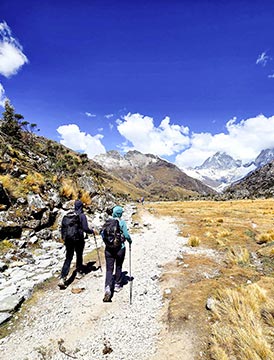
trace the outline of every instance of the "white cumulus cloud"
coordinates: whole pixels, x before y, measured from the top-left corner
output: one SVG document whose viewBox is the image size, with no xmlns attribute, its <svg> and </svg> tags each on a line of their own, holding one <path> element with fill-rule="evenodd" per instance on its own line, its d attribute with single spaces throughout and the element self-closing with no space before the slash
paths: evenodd
<svg viewBox="0 0 274 360">
<path fill-rule="evenodd" d="M 128 141 L 120 146 L 122 150 L 126 151 L 135 149 L 143 153 L 150 153 L 162 156 L 169 156 L 179 152 L 188 147 L 189 141 L 188 133 L 189 129 L 186 127 L 180 125 L 170 124 L 170 117 L 165 117 L 157 128 L 156 125 L 155 127 L 153 118 L 136 113 L 134 114 L 129 113 L 121 119 L 117 120 L 117 131 Z"/>
<path fill-rule="evenodd" d="M 57 131 L 61 136 L 60 143 L 69 148 L 76 151 L 81 151 L 87 154 L 89 158 L 93 158 L 96 155 L 107 152 L 105 148 L 101 141 L 104 135 L 98 134 L 93 136 L 84 132 L 82 132 L 76 124 L 70 124 L 66 125 L 58 126 Z"/>
<path fill-rule="evenodd" d="M 175 161 L 176 165 L 182 168 L 193 167 L 202 164 L 208 157 L 213 155 L 219 151 L 225 152 L 234 158 L 241 160 L 245 163 L 255 159 L 260 152 L 264 149 L 270 148 L 274 148 L 274 116 L 268 118 L 263 115 L 262 115 L 237 122 L 235 118 L 228 121 L 226 124 L 227 133 L 219 133 L 214 135 L 209 133 L 193 133 L 191 136 L 189 149 L 177 155 Z"/>
<path fill-rule="evenodd" d="M 6 77 L 9 77 L 16 74 L 23 65 L 28 62 L 28 58 L 24 55 L 22 46 L 20 44 L 16 39 L 12 37 L 12 34 L 10 29 L 6 22 L 2 22 L 0 25 L 0 74 Z"/>
<path fill-rule="evenodd" d="M 0 84 L 0 106 L 4 107 L 5 102 L 7 99 L 5 95 L 5 91 L 1 83 Z"/>
</svg>

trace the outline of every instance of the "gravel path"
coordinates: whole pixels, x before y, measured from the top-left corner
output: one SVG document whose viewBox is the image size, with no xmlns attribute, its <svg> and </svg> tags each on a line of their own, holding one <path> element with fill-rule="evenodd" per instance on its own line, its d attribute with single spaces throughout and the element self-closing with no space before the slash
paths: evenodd
<svg viewBox="0 0 274 360">
<path fill-rule="evenodd" d="M 89 273 L 83 279 L 75 281 L 64 292 L 57 289 L 47 291 L 43 297 L 27 313 L 21 328 L 14 333 L 0 341 L 0 348 L 1 360 L 27 360 L 50 359 L 59 360 L 71 358 L 89 360 L 137 360 L 152 359 L 157 349 L 157 341 L 163 328 L 159 318 L 163 304 L 162 291 L 157 280 L 161 273 L 163 265 L 170 261 L 175 260 L 181 246 L 186 240 L 178 236 L 178 231 L 171 218 L 156 218 L 146 212 L 143 220 L 146 224 L 139 233 L 133 235 L 132 254 L 132 264 L 133 288 L 132 305 L 129 304 L 129 284 L 125 285 L 121 293 L 115 293 L 111 303 L 102 303 L 104 284 L 104 270 L 102 277 L 99 271 Z M 126 259 L 123 268 L 124 272 L 128 270 L 129 252 L 127 247 Z M 85 289 L 80 293 L 76 294 L 71 291 L 75 287 Z"/>
</svg>

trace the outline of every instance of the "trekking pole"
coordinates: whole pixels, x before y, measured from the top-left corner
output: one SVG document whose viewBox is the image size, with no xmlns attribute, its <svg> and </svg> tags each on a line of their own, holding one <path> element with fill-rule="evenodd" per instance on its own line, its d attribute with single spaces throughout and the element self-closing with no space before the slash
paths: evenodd
<svg viewBox="0 0 274 360">
<path fill-rule="evenodd" d="M 129 267 L 130 283 L 130 305 L 132 305 L 132 288 L 133 284 L 131 270 L 131 242 L 129 245 Z"/>
<path fill-rule="evenodd" d="M 99 249 L 98 249 L 96 237 L 94 233 L 93 234 L 96 247 L 97 254 L 98 258 L 99 266 L 102 273 L 101 259 L 100 261 Z"/>
</svg>

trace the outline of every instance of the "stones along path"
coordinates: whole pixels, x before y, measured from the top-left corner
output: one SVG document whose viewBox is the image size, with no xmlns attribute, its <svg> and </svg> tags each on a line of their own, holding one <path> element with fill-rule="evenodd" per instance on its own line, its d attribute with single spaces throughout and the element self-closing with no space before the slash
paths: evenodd
<svg viewBox="0 0 274 360">
<path fill-rule="evenodd" d="M 111 303 L 103 303 L 105 268 L 101 277 L 100 270 L 90 273 L 80 280 L 74 281 L 67 289 L 62 291 L 57 288 L 45 292 L 43 297 L 27 310 L 25 317 L 17 331 L 0 341 L 0 348 L 1 360 L 7 360 L 70 359 L 99 360 L 103 359 L 114 360 L 137 360 L 152 359 L 157 349 L 157 343 L 164 326 L 160 320 L 160 316 L 163 303 L 163 296 L 158 279 L 166 263 L 175 260 L 185 239 L 178 236 L 178 230 L 172 219 L 167 217 L 157 218 L 145 212 L 142 220 L 146 226 L 142 226 L 142 230 L 132 236 L 133 240 L 131 258 L 133 282 L 132 293 L 132 302 L 130 306 L 130 284 L 126 284 L 120 293 L 115 293 Z M 126 259 L 123 268 L 124 272 L 129 270 L 129 249 L 127 244 Z M 71 292 L 75 288 L 84 288 L 83 292 L 75 293 Z M 191 354 L 186 359 L 192 359 Z"/>
</svg>

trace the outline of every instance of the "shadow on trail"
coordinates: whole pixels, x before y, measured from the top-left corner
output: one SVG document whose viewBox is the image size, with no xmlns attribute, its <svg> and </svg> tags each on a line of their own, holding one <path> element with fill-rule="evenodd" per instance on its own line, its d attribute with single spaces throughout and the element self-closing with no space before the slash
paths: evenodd
<svg viewBox="0 0 274 360">
<path fill-rule="evenodd" d="M 127 275 L 128 273 L 127 271 L 123 271 L 122 274 L 122 286 L 127 285 L 128 285 L 128 283 L 134 280 L 134 278 L 132 275 L 131 277 Z"/>
<path fill-rule="evenodd" d="M 97 271 L 102 268 L 99 266 L 95 266 L 96 262 L 97 261 L 91 261 L 84 265 L 83 266 L 80 273 L 83 276 L 93 271 L 93 272 Z M 78 273 L 76 269 L 72 272 L 72 273 L 70 277 L 67 279 L 66 284 L 68 286 L 73 283 L 73 282 L 76 278 L 78 281 L 78 275 L 79 271 Z"/>
<path fill-rule="evenodd" d="M 128 273 L 127 271 L 123 271 L 122 274 L 122 280 L 121 289 L 118 291 L 115 290 L 115 285 L 114 287 L 115 281 L 115 275 L 113 275 L 112 280 L 111 292 L 111 296 L 108 302 L 112 302 L 112 298 L 114 297 L 115 293 L 120 292 L 124 287 L 130 283 L 130 286 L 132 286 L 134 278 L 134 277 L 131 276 L 131 277 L 127 275 Z"/>
</svg>

